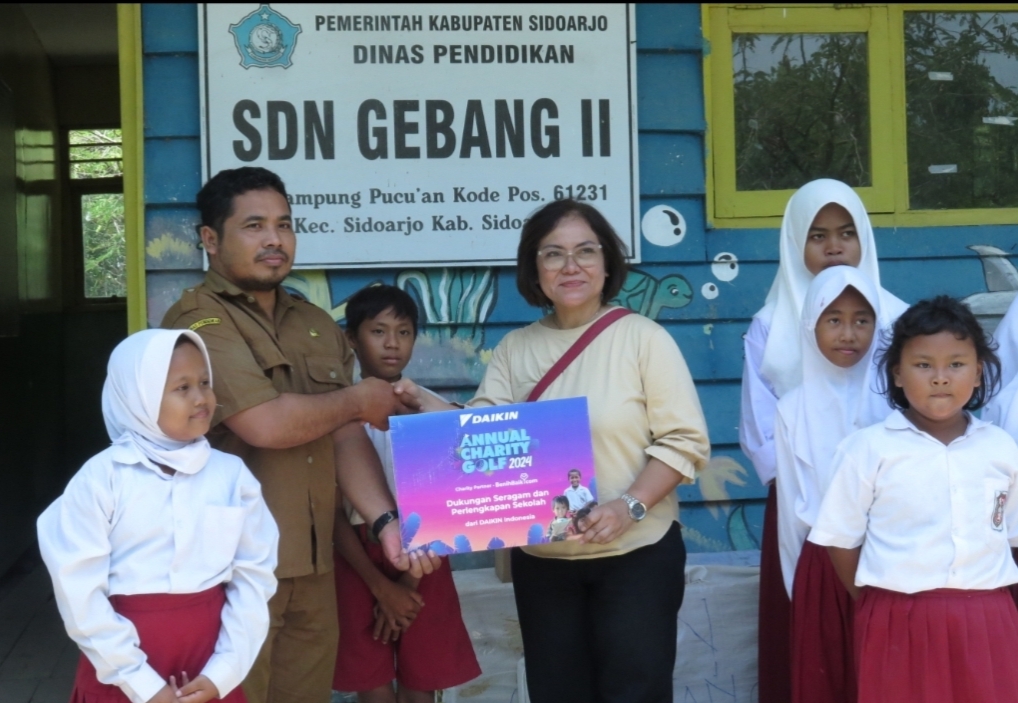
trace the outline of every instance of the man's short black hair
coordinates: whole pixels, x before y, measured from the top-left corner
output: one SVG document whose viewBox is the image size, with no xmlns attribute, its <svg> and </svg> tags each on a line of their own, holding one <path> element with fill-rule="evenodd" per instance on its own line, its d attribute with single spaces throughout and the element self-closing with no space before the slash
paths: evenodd
<svg viewBox="0 0 1018 703">
<path fill-rule="evenodd" d="M 349 298 L 346 309 L 346 329 L 349 334 L 356 335 L 361 324 L 366 320 L 372 319 L 384 312 L 391 309 L 396 318 L 409 320 L 416 338 L 418 332 L 419 314 L 417 305 L 409 294 L 396 286 L 382 284 L 365 287 Z"/>
<path fill-rule="evenodd" d="M 278 175 L 267 169 L 260 167 L 243 167 L 235 169 L 226 169 L 219 172 L 206 183 L 197 194 L 196 200 L 201 219 L 201 226 L 208 226 L 221 236 L 223 232 L 223 224 L 233 213 L 233 201 L 235 197 L 254 190 L 273 190 L 288 199 L 284 183 Z"/>
</svg>

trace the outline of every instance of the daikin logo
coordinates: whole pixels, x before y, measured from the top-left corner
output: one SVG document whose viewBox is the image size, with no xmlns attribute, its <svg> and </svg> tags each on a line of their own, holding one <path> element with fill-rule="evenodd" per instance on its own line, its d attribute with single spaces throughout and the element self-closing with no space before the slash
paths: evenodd
<svg viewBox="0 0 1018 703">
<path fill-rule="evenodd" d="M 518 419 L 518 411 L 508 411 L 510 412 L 479 414 L 468 413 L 460 415 L 459 419 L 462 427 L 468 423 L 473 424 L 503 421 L 514 420 Z"/>
</svg>

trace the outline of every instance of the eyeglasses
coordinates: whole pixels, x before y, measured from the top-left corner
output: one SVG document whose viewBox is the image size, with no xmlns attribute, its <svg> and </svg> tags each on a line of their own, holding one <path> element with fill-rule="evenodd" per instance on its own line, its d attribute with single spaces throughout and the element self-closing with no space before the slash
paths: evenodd
<svg viewBox="0 0 1018 703">
<path fill-rule="evenodd" d="M 601 253 L 602 245 L 584 245 L 573 251 L 568 251 L 558 248 L 546 248 L 538 251 L 538 261 L 543 269 L 547 271 L 558 271 L 564 268 L 568 258 L 572 257 L 576 265 L 583 268 L 592 267 L 601 261 Z"/>
</svg>

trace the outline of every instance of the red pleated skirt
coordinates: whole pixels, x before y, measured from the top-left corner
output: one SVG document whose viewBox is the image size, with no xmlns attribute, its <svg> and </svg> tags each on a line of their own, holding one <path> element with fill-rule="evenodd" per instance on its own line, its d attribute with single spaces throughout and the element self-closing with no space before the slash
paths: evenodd
<svg viewBox="0 0 1018 703">
<path fill-rule="evenodd" d="M 807 540 L 803 546 L 796 569 L 793 586 L 791 631 L 792 703 L 856 703 L 856 676 L 852 642 L 853 612 L 853 600 L 839 579 L 826 549 Z"/>
<path fill-rule="evenodd" d="M 113 595 L 109 599 L 114 611 L 134 623 L 139 635 L 141 648 L 147 656 L 149 665 L 167 682 L 172 674 L 181 685 L 183 671 L 193 680 L 199 675 L 212 655 L 221 629 L 221 613 L 226 599 L 222 585 L 202 592 L 190 594 L 171 594 Z M 100 683 L 91 662 L 83 654 L 79 660 L 70 703 L 131 703 L 119 687 Z M 220 699 L 227 703 L 247 703 L 240 686 Z"/>
<path fill-rule="evenodd" d="M 776 487 L 772 484 L 769 489 L 765 513 L 761 549 L 760 590 L 759 597 L 758 670 L 758 681 L 759 703 L 788 703 L 791 699 L 791 606 L 785 587 L 781 567 L 778 542 L 777 507 Z"/>
<path fill-rule="evenodd" d="M 859 703 L 1018 703 L 1018 612 L 1007 588 L 988 591 L 943 589 L 907 594 L 867 587 L 863 589 L 855 608 L 855 637 Z"/>
</svg>

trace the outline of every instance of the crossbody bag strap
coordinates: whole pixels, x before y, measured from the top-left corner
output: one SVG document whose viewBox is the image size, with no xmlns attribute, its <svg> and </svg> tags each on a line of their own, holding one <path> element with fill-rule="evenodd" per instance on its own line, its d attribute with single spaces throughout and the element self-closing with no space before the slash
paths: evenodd
<svg viewBox="0 0 1018 703">
<path fill-rule="evenodd" d="M 570 347 L 563 355 L 546 373 L 535 386 L 527 398 L 527 402 L 537 401 L 547 389 L 564 371 L 604 330 L 623 317 L 632 313 L 628 308 L 616 308 L 606 313 L 588 328 Z"/>
</svg>

